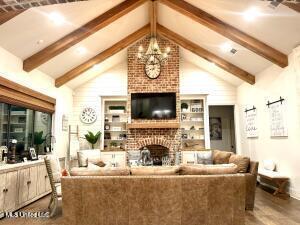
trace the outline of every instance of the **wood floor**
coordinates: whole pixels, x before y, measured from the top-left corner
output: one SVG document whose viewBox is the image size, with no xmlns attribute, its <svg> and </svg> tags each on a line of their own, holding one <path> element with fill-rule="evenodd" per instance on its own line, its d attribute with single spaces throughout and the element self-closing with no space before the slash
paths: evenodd
<svg viewBox="0 0 300 225">
<path fill-rule="evenodd" d="M 269 193 L 265 191 L 258 186 L 256 196 L 256 203 L 254 211 L 246 211 L 246 225 L 300 225 L 300 201 L 291 198 L 289 199 L 283 199 L 274 197 Z M 55 218 L 47 219 L 26 219 L 22 218 L 14 219 L 5 219 L 0 220 L 0 225 L 63 225 L 61 207 L 60 212 Z M 42 199 L 20 210 L 22 211 L 46 211 L 49 200 L 49 196 L 47 196 Z"/>
</svg>

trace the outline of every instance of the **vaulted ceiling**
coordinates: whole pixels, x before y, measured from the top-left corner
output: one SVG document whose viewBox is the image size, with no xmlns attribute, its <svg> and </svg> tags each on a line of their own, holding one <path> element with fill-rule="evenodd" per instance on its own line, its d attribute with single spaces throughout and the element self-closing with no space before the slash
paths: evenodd
<svg viewBox="0 0 300 225">
<path fill-rule="evenodd" d="M 30 71 L 36 68 L 57 80 L 57 87 L 65 83 L 73 88 L 96 76 L 100 73 L 126 60 L 126 47 L 149 32 L 147 27 L 149 23 L 149 12 L 150 2 L 146 0 L 92 0 L 61 4 L 50 5 L 31 8 L 12 16 L 0 25 L 0 46 L 23 60 L 25 70 Z M 185 0 L 160 0 L 158 4 L 158 34 L 165 36 L 181 46 L 181 57 L 235 85 L 239 85 L 243 80 L 250 83 L 254 81 L 250 76 L 255 75 L 274 63 L 282 67 L 287 65 L 287 56 L 294 48 L 300 44 L 300 13 L 282 4 L 275 8 L 271 8 L 268 1 L 252 0 Z M 258 18 L 251 22 L 244 20 L 243 13 L 254 6 L 260 11 Z M 238 52 L 234 54 L 222 51 L 219 47 L 228 42 Z M 62 24 L 55 24 L 48 15 L 54 14 L 63 16 Z M 216 20 L 203 20 L 207 13 L 213 15 Z M 66 75 L 69 79 L 65 80 L 59 77 Z M 81 75 L 73 77 L 72 71 Z M 96 63 L 98 67 L 91 67 Z M 213 67 L 211 62 L 216 63 Z"/>
</svg>

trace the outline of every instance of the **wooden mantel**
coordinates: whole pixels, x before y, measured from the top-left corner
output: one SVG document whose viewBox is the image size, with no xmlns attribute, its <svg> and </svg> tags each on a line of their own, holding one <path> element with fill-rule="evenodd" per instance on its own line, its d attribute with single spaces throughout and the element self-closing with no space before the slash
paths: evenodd
<svg viewBox="0 0 300 225">
<path fill-rule="evenodd" d="M 127 128 L 130 129 L 179 129 L 180 127 L 180 126 L 179 122 L 136 122 L 128 124 L 127 123 Z"/>
</svg>

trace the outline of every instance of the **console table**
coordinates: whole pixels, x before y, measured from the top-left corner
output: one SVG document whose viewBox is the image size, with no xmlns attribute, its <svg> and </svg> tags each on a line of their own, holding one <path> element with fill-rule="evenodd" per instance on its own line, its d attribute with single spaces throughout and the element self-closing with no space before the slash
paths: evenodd
<svg viewBox="0 0 300 225">
<path fill-rule="evenodd" d="M 50 193 L 51 193 L 51 188 L 50 183 L 44 162 L 44 160 L 40 159 L 42 160 L 30 161 L 21 163 L 11 164 L 0 164 L 0 218 L 4 217 L 4 212 L 10 212 L 15 211 L 29 204 Z"/>
<path fill-rule="evenodd" d="M 289 180 L 289 177 L 282 175 L 279 173 L 275 171 L 261 170 L 260 171 L 259 169 L 258 174 L 260 177 L 261 178 L 268 180 L 276 184 L 277 185 L 277 189 L 274 191 L 273 195 L 275 196 L 280 195 L 289 196 L 289 195 L 286 191 L 286 186 Z"/>
</svg>

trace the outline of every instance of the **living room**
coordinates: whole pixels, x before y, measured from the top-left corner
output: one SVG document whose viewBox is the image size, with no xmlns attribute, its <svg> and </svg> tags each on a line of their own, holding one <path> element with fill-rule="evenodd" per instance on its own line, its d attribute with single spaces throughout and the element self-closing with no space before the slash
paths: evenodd
<svg viewBox="0 0 300 225">
<path fill-rule="evenodd" d="M 286 1 L 243 0 L 239 1 L 203 0 L 109 0 L 57 1 L 32 0 L 16 1 L 0 0 L 0 224 L 117 224 L 156 224 L 224 224 L 241 225 L 300 224 L 300 180 L 299 176 L 300 136 L 300 2 L 295 0 Z"/>
</svg>

